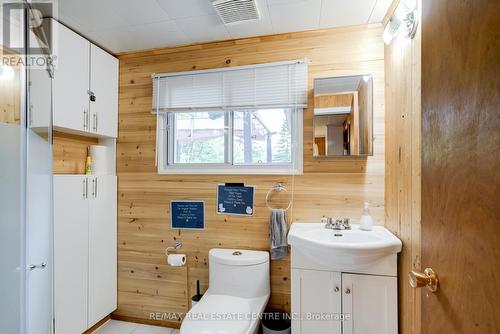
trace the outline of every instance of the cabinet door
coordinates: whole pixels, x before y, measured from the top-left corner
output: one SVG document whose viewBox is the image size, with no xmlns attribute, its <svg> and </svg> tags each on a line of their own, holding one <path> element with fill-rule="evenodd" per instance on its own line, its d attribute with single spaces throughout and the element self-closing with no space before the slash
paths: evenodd
<svg viewBox="0 0 500 334">
<path fill-rule="evenodd" d="M 89 97 L 87 92 L 89 88 L 89 53 L 90 43 L 85 39 L 69 29 L 53 20 L 52 25 L 54 33 L 54 51 L 56 58 L 55 64 L 54 85 L 54 126 L 79 132 L 86 131 L 89 129 L 88 120 Z"/>
<path fill-rule="evenodd" d="M 103 136 L 117 138 L 118 108 L 118 60 L 114 57 L 98 47 L 92 44 L 91 46 L 90 85 L 90 90 L 94 95 L 95 101 L 90 101 L 91 131 Z"/>
<path fill-rule="evenodd" d="M 116 192 L 117 194 L 117 183 L 116 176 L 98 176 L 89 178 L 91 189 L 90 194 L 89 247 L 89 327 L 93 325 L 116 309 L 117 305 L 117 201 Z"/>
<path fill-rule="evenodd" d="M 397 277 L 391 277 L 366 275 L 346 274 L 342 274 L 342 305 L 344 315 L 351 317 L 343 322 L 343 334 L 394 334 L 398 333 L 397 314 Z"/>
<path fill-rule="evenodd" d="M 315 271 L 311 270 L 292 269 L 292 312 L 297 318 L 292 320 L 292 333 L 297 334 L 307 334 L 318 333 L 341 334 L 341 323 L 340 319 L 341 307 L 341 274 L 336 272 Z"/>
<path fill-rule="evenodd" d="M 53 194 L 54 202 L 54 276 L 55 298 L 55 327 L 56 333 L 73 334 L 80 334 L 87 329 L 88 258 L 88 230 L 89 226 L 88 207 L 89 202 L 86 196 L 86 177 L 78 175 L 55 175 L 54 180 Z"/>
</svg>

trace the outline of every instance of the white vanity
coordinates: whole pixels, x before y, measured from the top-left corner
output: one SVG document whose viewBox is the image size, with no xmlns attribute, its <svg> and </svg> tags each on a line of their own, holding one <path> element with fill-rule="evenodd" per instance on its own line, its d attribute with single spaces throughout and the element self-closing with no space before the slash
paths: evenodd
<svg viewBox="0 0 500 334">
<path fill-rule="evenodd" d="M 402 244 L 400 240 L 382 226 L 374 226 L 372 231 L 361 231 L 357 225 L 352 225 L 350 230 L 325 229 L 325 224 L 310 222 L 299 222 L 292 224 L 288 237 L 288 242 L 292 247 L 291 256 L 292 278 L 291 286 L 292 320 L 292 334 L 390 334 L 398 332 L 397 292 L 397 255 L 401 250 Z"/>
</svg>

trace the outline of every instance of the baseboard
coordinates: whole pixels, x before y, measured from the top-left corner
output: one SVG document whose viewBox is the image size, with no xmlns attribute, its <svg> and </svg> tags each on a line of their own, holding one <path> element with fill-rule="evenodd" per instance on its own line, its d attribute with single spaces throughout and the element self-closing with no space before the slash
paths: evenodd
<svg viewBox="0 0 500 334">
<path fill-rule="evenodd" d="M 138 318 L 127 316 L 112 314 L 111 315 L 111 319 L 142 324 L 158 326 L 171 328 L 178 329 L 180 328 L 180 323 L 178 322 L 170 321 L 158 320 L 148 319 Z"/>
<path fill-rule="evenodd" d="M 84 334 L 88 334 L 92 333 L 100 327 L 109 320 L 111 319 L 111 315 L 109 315 L 99 321 L 93 326 L 83 333 Z"/>
</svg>

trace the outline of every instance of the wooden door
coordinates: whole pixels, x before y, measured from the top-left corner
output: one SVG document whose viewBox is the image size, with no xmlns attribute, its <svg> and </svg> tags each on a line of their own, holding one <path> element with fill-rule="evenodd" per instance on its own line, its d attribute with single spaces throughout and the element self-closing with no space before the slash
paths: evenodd
<svg viewBox="0 0 500 334">
<path fill-rule="evenodd" d="M 343 329 L 342 334 L 398 334 L 397 290 L 397 277 L 354 274 L 348 274 L 342 273 L 342 312 L 347 319 L 343 323 Z"/>
<path fill-rule="evenodd" d="M 438 274 L 440 281 L 439 291 L 432 293 L 423 287 L 422 294 L 422 317 L 421 324 L 423 333 L 500 333 L 500 80 L 500 1 L 484 0 L 453 1 L 449 0 L 423 0 L 422 49 L 422 268 L 431 267 Z"/>
<path fill-rule="evenodd" d="M 118 116 L 118 60 L 114 57 L 98 47 L 92 44 L 91 46 L 90 85 L 90 91 L 94 93 L 95 101 L 90 101 L 90 106 L 91 126 L 90 131 L 104 136 L 117 138 Z"/>
<path fill-rule="evenodd" d="M 90 46 L 88 41 L 79 35 L 54 20 L 51 19 L 54 33 L 54 51 L 56 58 L 54 80 L 54 102 L 53 123 L 56 128 L 62 128 L 80 132 L 85 132 L 89 130 L 89 117 L 88 113 L 89 103 L 89 97 L 87 92 L 89 88 L 89 51 Z"/>
<path fill-rule="evenodd" d="M 90 186 L 89 197 L 90 195 L 89 242 L 89 280 L 88 327 L 92 326 L 115 310 L 117 306 L 117 178 L 113 175 L 101 175 L 88 177 Z"/>
<path fill-rule="evenodd" d="M 292 312 L 298 319 L 292 319 L 292 333 L 297 334 L 327 333 L 330 334 L 341 334 L 341 321 L 332 317 L 328 319 L 317 318 L 323 315 L 341 315 L 341 274 L 337 272 L 331 272 L 311 270 L 292 269 Z"/>
<path fill-rule="evenodd" d="M 79 334 L 87 330 L 88 252 L 88 186 L 86 182 L 87 178 L 83 175 L 56 175 L 53 182 L 54 218 L 54 270 L 55 304 L 55 333 Z"/>
</svg>

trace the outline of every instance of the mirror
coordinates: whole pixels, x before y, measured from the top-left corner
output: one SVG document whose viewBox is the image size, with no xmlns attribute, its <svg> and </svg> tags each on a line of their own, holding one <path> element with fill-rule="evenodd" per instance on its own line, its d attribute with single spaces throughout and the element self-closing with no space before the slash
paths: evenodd
<svg viewBox="0 0 500 334">
<path fill-rule="evenodd" d="M 373 155 L 373 79 L 371 75 L 324 78 L 314 79 L 314 146 L 313 153 L 315 157 L 362 156 Z"/>
</svg>

